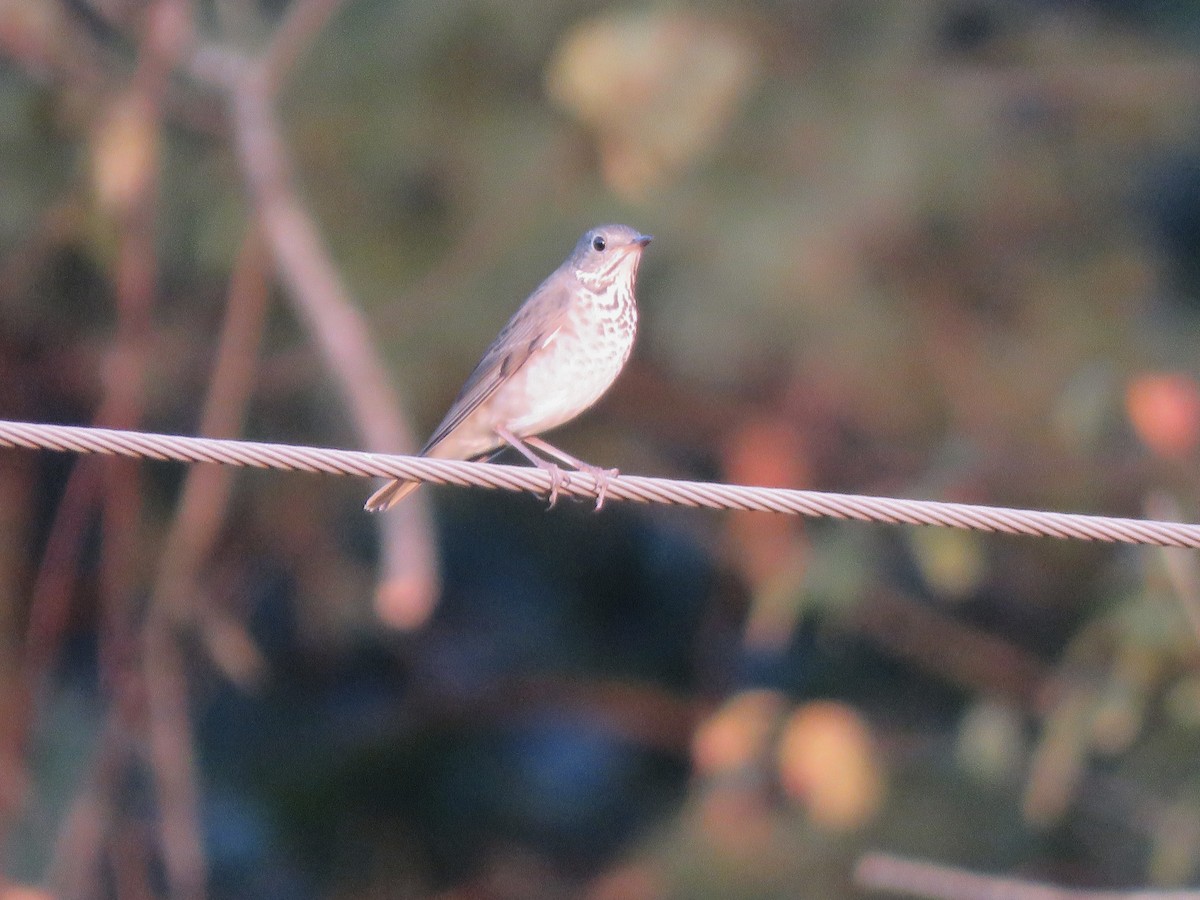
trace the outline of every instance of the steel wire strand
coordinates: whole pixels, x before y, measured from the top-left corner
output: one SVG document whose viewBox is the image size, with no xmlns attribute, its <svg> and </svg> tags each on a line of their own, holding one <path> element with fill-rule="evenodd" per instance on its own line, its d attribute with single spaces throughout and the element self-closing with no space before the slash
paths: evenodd
<svg viewBox="0 0 1200 900">
<path fill-rule="evenodd" d="M 766 512 L 879 523 L 939 526 L 1009 534 L 1200 549 L 1200 525 L 933 501 L 676 480 L 641 476 L 622 475 L 609 478 L 606 497 L 613 500 Z M 121 430 L 0 420 L 0 447 L 108 454 L 189 463 L 206 463 L 361 477 L 393 477 L 435 483 L 547 494 L 551 487 L 550 473 L 537 468 L 256 442 L 187 437 Z M 587 499 L 596 497 L 597 484 L 590 473 L 566 472 L 559 494 Z"/>
</svg>

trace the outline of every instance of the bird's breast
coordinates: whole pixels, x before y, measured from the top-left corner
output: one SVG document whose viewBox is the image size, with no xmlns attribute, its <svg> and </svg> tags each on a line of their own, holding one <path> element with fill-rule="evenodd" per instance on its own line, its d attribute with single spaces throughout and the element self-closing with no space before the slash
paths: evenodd
<svg viewBox="0 0 1200 900">
<path fill-rule="evenodd" d="M 606 293 L 590 295 L 586 301 L 573 306 L 553 340 L 529 359 L 497 393 L 495 400 L 511 430 L 521 435 L 537 434 L 563 424 L 593 405 L 613 383 L 629 358 L 637 329 L 637 311 L 631 292 L 614 290 Z"/>
</svg>

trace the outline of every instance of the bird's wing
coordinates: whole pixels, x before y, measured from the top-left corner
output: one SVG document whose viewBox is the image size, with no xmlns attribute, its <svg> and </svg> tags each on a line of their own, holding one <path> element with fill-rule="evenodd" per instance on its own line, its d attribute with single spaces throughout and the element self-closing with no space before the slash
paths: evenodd
<svg viewBox="0 0 1200 900">
<path fill-rule="evenodd" d="M 540 350 L 548 345 L 563 326 L 570 303 L 570 288 L 559 280 L 547 279 L 526 301 L 487 349 L 482 358 L 467 380 L 445 417 L 420 452 L 426 454 L 447 437 L 473 412 L 491 396 Z"/>
</svg>

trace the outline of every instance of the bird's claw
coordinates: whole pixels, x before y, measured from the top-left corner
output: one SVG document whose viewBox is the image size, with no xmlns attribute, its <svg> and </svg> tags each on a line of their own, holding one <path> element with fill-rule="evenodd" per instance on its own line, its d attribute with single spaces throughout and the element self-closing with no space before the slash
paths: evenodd
<svg viewBox="0 0 1200 900">
<path fill-rule="evenodd" d="M 591 475 L 595 483 L 596 495 L 596 505 L 593 511 L 598 512 L 602 509 L 607 495 L 610 479 L 620 476 L 619 470 L 615 468 L 607 469 L 590 465 L 581 467 L 581 471 Z"/>
<path fill-rule="evenodd" d="M 611 479 L 619 476 L 619 470 L 615 468 L 607 469 L 588 465 L 580 468 L 580 471 L 591 476 L 595 484 L 596 498 L 596 504 L 594 511 L 598 512 L 602 509 L 606 499 Z M 550 476 L 551 482 L 547 509 L 553 509 L 557 503 L 562 489 L 567 488 L 571 483 L 571 474 L 554 464 L 546 464 L 545 469 Z"/>
<path fill-rule="evenodd" d="M 554 508 L 559 498 L 560 489 L 569 485 L 571 477 L 558 466 L 552 463 L 547 465 L 546 470 L 551 478 L 551 484 L 547 510 Z"/>
</svg>

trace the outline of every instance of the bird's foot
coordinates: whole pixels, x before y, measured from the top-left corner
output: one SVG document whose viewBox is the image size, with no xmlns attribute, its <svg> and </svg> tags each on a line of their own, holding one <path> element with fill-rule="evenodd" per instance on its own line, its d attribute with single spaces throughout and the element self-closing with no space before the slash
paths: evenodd
<svg viewBox="0 0 1200 900">
<path fill-rule="evenodd" d="M 571 477 L 557 465 L 542 460 L 538 467 L 548 472 L 551 480 L 551 485 L 548 500 L 548 510 L 554 508 L 559 498 L 560 489 L 569 485 Z"/>
<path fill-rule="evenodd" d="M 595 482 L 596 498 L 595 512 L 599 512 L 602 508 L 608 492 L 610 480 L 619 476 L 619 470 L 615 468 L 608 469 L 584 463 L 578 467 L 580 471 L 591 476 Z"/>
<path fill-rule="evenodd" d="M 577 471 L 590 475 L 595 483 L 596 501 L 595 511 L 600 511 L 604 504 L 608 491 L 610 479 L 619 476 L 619 470 L 614 468 L 606 469 L 582 461 L 539 438 L 532 436 L 524 439 L 529 445 Z M 530 459 L 540 466 L 550 463 L 533 454 L 531 450 L 519 448 Z M 564 480 L 560 483 L 564 486 L 569 482 L 569 476 L 562 472 Z"/>
<path fill-rule="evenodd" d="M 496 428 L 497 434 L 503 441 L 516 449 L 537 467 L 548 472 L 551 480 L 548 508 L 554 508 L 561 489 L 571 484 L 570 475 L 554 463 L 537 455 L 531 448 L 535 448 L 577 471 L 591 476 L 595 484 L 596 498 L 595 512 L 601 510 L 607 495 L 610 480 L 620 475 L 617 468 L 605 469 L 582 461 L 535 436 L 531 436 L 521 439 L 506 428 Z"/>
</svg>

